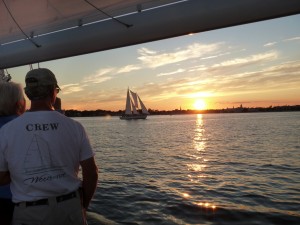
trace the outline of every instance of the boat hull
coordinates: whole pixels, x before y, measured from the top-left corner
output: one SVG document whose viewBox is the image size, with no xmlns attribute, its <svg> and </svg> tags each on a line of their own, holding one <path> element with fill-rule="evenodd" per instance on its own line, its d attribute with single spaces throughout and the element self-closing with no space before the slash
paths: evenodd
<svg viewBox="0 0 300 225">
<path fill-rule="evenodd" d="M 147 118 L 147 114 L 138 114 L 126 115 L 127 114 L 120 116 L 120 119 L 123 120 L 132 120 L 141 119 L 145 119 Z"/>
</svg>

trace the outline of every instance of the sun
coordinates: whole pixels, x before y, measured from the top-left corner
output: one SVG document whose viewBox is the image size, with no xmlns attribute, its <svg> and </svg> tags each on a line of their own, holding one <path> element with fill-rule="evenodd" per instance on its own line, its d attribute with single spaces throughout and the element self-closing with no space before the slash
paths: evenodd
<svg viewBox="0 0 300 225">
<path fill-rule="evenodd" d="M 206 109 L 206 104 L 204 100 L 202 99 L 197 99 L 193 105 L 196 110 L 202 110 Z"/>
</svg>

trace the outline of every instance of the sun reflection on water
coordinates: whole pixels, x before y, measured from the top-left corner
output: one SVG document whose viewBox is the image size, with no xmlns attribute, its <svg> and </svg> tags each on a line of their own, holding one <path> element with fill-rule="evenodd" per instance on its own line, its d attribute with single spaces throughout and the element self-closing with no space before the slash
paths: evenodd
<svg viewBox="0 0 300 225">
<path fill-rule="evenodd" d="M 204 135 L 205 130 L 203 120 L 203 115 L 198 113 L 195 126 L 193 142 L 194 148 L 196 151 L 195 153 L 190 155 L 193 159 L 192 163 L 187 164 L 188 171 L 191 171 L 191 174 L 188 176 L 191 181 L 195 181 L 200 178 L 207 177 L 203 174 L 205 167 L 206 169 L 206 164 L 207 160 L 203 158 L 203 153 L 205 152 L 206 142 Z"/>
<path fill-rule="evenodd" d="M 195 128 L 194 145 L 196 150 L 199 151 L 203 151 L 205 149 L 204 132 L 205 131 L 203 121 L 203 115 L 201 114 L 197 114 L 196 126 Z"/>
<path fill-rule="evenodd" d="M 206 202 L 198 202 L 196 201 L 191 203 L 197 206 L 201 208 L 199 209 L 204 209 L 209 211 L 206 212 L 215 212 L 215 211 L 217 208 L 215 204 L 214 203 Z M 193 197 L 188 193 L 180 193 L 183 198 L 187 200 L 188 199 L 192 200 Z"/>
<path fill-rule="evenodd" d="M 198 113 L 197 117 L 194 131 L 193 146 L 195 150 L 194 154 L 190 154 L 191 160 L 192 158 L 191 163 L 187 163 L 187 168 L 189 172 L 188 176 L 187 174 L 189 180 L 194 183 L 201 183 L 202 179 L 204 179 L 208 177 L 205 173 L 207 168 L 207 164 L 208 160 L 204 158 L 205 154 L 206 146 L 206 139 L 204 135 L 205 131 L 205 129 L 203 121 L 203 115 Z M 214 203 L 207 201 L 203 201 L 199 202 L 198 200 L 193 199 L 193 196 L 188 193 L 181 193 L 181 196 L 186 200 L 188 200 L 192 202 L 192 204 L 198 206 L 201 210 L 203 212 L 211 212 L 215 213 L 217 207 Z M 200 196 L 196 196 L 197 199 Z"/>
<path fill-rule="evenodd" d="M 215 210 L 216 210 L 216 205 L 212 204 L 213 203 L 203 202 L 197 202 L 199 203 L 194 203 L 197 205 L 201 207 L 202 208 L 210 209 Z"/>
</svg>

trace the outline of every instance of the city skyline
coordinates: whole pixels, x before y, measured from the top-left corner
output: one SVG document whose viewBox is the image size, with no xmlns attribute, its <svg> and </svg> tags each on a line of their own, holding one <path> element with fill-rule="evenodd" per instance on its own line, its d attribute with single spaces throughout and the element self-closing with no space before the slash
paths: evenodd
<svg viewBox="0 0 300 225">
<path fill-rule="evenodd" d="M 217 109 L 237 107 L 242 104 L 246 107 L 264 107 L 282 105 L 295 105 L 300 104 L 300 55 L 299 51 L 300 43 L 300 32 L 298 28 L 300 21 L 300 15 L 286 17 L 183 36 L 95 53 L 40 63 L 39 66 L 51 69 L 56 75 L 61 91 L 58 96 L 62 99 L 62 108 L 68 110 L 123 110 L 125 106 L 126 92 L 128 87 L 140 95 L 147 108 L 160 110 L 183 109 Z M 13 81 L 24 84 L 24 76 L 31 67 L 23 66 L 9 69 Z M 37 68 L 38 64 L 34 64 L 32 68 Z"/>
</svg>

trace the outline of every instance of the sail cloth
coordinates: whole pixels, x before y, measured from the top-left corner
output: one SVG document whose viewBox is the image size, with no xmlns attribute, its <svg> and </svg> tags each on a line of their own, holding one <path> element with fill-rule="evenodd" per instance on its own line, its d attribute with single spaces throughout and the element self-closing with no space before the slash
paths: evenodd
<svg viewBox="0 0 300 225">
<path fill-rule="evenodd" d="M 149 113 L 142 101 L 138 95 L 138 97 L 141 107 L 143 115 L 144 114 L 149 114 Z"/>
<path fill-rule="evenodd" d="M 125 109 L 125 113 L 126 115 L 130 115 L 132 113 L 131 108 L 131 104 L 129 90 L 128 88 L 127 92 L 126 103 Z"/>
<path fill-rule="evenodd" d="M 134 91 L 133 93 L 130 89 L 130 92 L 133 100 L 134 106 L 137 108 L 139 108 L 138 100 L 137 95 Z"/>
<path fill-rule="evenodd" d="M 139 114 L 134 104 L 134 102 L 131 102 L 132 106 L 132 114 Z"/>
<path fill-rule="evenodd" d="M 8 68 L 88 53 L 100 51 L 183 35 L 231 26 L 291 15 L 300 13 L 300 1 L 292 0 L 287 1 L 279 0 L 172 0 L 129 0 L 125 1 L 115 0 L 21 0 L 12 1 L 3 0 L 0 4 L 0 69 Z M 88 3 L 92 3 L 95 7 Z"/>
</svg>

